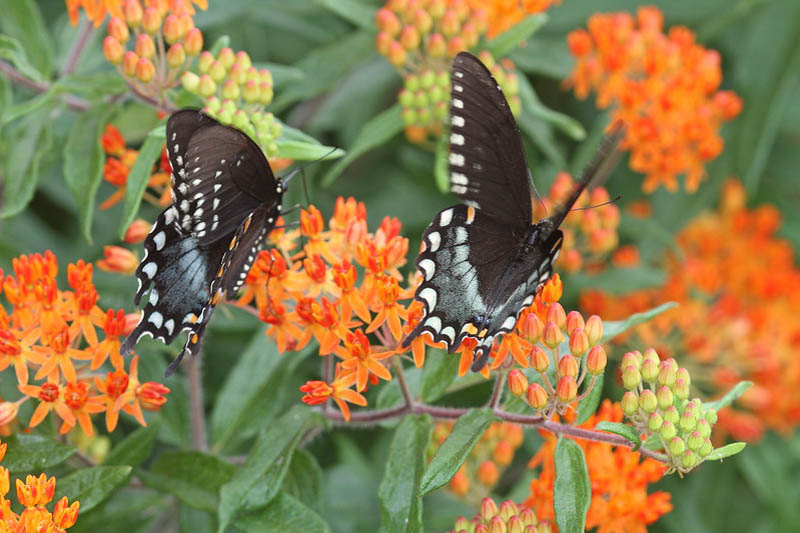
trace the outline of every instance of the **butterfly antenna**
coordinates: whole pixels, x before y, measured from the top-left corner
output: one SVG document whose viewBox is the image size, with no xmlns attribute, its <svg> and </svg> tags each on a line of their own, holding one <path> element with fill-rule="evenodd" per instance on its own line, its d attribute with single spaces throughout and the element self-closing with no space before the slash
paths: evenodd
<svg viewBox="0 0 800 533">
<path fill-rule="evenodd" d="M 607 201 L 599 204 L 588 206 L 570 209 L 569 212 L 592 209 L 615 203 L 621 199 L 621 195 L 619 195 L 612 200 Z"/>
<path fill-rule="evenodd" d="M 530 169 L 528 169 L 529 182 L 534 192 L 536 198 L 538 202 L 542 208 L 544 212 L 544 217 L 540 218 L 547 218 L 548 214 L 547 206 L 537 189 L 534 181 L 531 174 Z"/>
<path fill-rule="evenodd" d="M 559 226 L 570 211 L 572 207 L 589 183 L 598 176 L 607 175 L 617 162 L 619 152 L 617 148 L 624 134 L 625 130 L 622 121 L 618 121 L 602 141 L 597 153 L 582 172 L 568 199 L 563 203 L 561 208 L 551 219 L 555 227 Z"/>
</svg>

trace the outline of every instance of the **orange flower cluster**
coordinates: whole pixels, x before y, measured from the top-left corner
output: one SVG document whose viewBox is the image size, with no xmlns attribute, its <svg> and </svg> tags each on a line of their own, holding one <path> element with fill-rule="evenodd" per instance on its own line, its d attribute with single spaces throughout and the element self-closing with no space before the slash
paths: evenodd
<svg viewBox="0 0 800 533">
<path fill-rule="evenodd" d="M 597 186 L 590 191 L 585 190 L 573 207 L 573 211 L 569 214 L 560 228 L 564 235 L 561 252 L 556 264 L 568 272 L 576 272 L 583 269 L 597 270 L 605 266 L 607 255 L 618 247 L 618 236 L 617 231 L 620 220 L 620 213 L 617 204 L 609 203 L 610 199 L 607 189 Z M 562 204 L 573 190 L 574 180 L 567 172 L 559 172 L 556 177 L 546 197 L 540 202 L 533 198 L 533 210 L 535 219 L 547 217 L 554 207 Z"/>
<path fill-rule="evenodd" d="M 449 533 L 549 533 L 553 530 L 550 522 L 546 520 L 537 520 L 537 516 L 530 508 L 524 507 L 520 508 L 512 500 L 507 500 L 501 503 L 499 508 L 492 498 L 486 497 L 481 501 L 480 510 L 471 521 L 462 516 L 457 518 L 453 529 Z"/>
<path fill-rule="evenodd" d="M 125 140 L 120 131 L 113 124 L 107 124 L 104 132 L 101 137 L 101 145 L 107 155 L 103 173 L 104 179 L 118 188 L 108 199 L 99 204 L 101 209 L 107 209 L 116 204 L 124 198 L 128 175 L 139 154 L 137 150 L 126 148 Z M 147 183 L 148 187 L 153 188 L 153 193 L 146 191 L 143 199 L 161 207 L 167 206 L 171 201 L 171 190 L 170 177 L 171 169 L 167 155 L 166 148 L 164 148 L 159 162 L 153 166 L 152 174 Z"/>
<path fill-rule="evenodd" d="M 506 422 L 495 422 L 485 431 L 461 467 L 449 483 L 449 489 L 459 497 L 467 501 L 476 503 L 488 495 L 498 482 L 502 472 L 511 462 L 517 449 L 521 446 L 523 439 L 523 432 L 521 427 L 515 424 Z M 427 455 L 430 460 L 451 432 L 454 422 L 437 422 L 434 428 L 432 441 L 427 450 Z"/>
<path fill-rule="evenodd" d="M 705 175 L 704 164 L 721 154 L 723 142 L 718 133 L 722 123 L 738 115 L 742 107 L 741 99 L 734 92 L 718 90 L 722 78 L 719 53 L 696 44 L 694 33 L 684 26 L 671 27 L 667 34 L 663 34 L 663 16 L 656 7 L 643 7 L 638 10 L 635 18 L 627 13 L 595 14 L 590 17 L 586 30 L 581 29 L 571 32 L 567 39 L 570 51 L 576 59 L 576 65 L 566 83 L 573 87 L 577 96 L 583 100 L 591 90 L 596 91 L 598 108 L 613 108 L 611 124 L 623 119 L 627 128 L 623 146 L 631 150 L 630 163 L 632 170 L 646 174 L 642 189 L 649 193 L 663 184 L 670 192 L 678 189 L 677 176 L 684 174 L 686 191 L 694 192 Z"/>
<path fill-rule="evenodd" d="M 560 0 L 469 0 L 469 3 L 474 6 L 483 8 L 487 14 L 487 20 L 488 26 L 487 37 L 492 38 L 502 33 L 523 20 L 527 16 L 545 11 L 555 4 L 560 4 Z"/>
<path fill-rule="evenodd" d="M 646 525 L 655 522 L 661 516 L 671 511 L 670 494 L 665 492 L 647 493 L 647 486 L 660 480 L 666 469 L 665 465 L 653 459 L 640 460 L 640 454 L 624 447 L 615 447 L 610 444 L 580 440 L 576 440 L 583 450 L 591 484 L 591 503 L 586 518 L 586 529 L 597 528 L 598 533 L 646 531 Z M 540 474 L 531 483 L 531 494 L 524 504 L 532 509 L 540 519 L 553 519 L 553 486 L 555 475 L 553 456 L 557 439 L 553 434 L 542 431 L 544 443 L 530 462 L 531 468 L 540 467 Z M 580 427 L 594 428 L 599 421 L 621 422 L 623 415 L 620 405 L 605 400 L 596 414 Z"/>
<path fill-rule="evenodd" d="M 67 496 L 62 497 L 55 505 L 51 513 L 45 506 L 54 499 L 56 482 L 55 477 L 48 478 L 43 472 L 40 476 L 27 475 L 25 482 L 17 478 L 15 483 L 17 500 L 25 509 L 19 514 L 13 511 L 11 507 L 12 503 L 6 497 L 10 489 L 10 473 L 7 468 L 0 466 L 0 533 L 27 533 L 31 532 L 62 533 L 76 524 L 81 502 L 75 501 L 70 505 Z M 2 461 L 7 450 L 7 444 L 3 442 L 0 446 L 0 461 Z"/>
<path fill-rule="evenodd" d="M 116 66 L 128 83 L 134 86 L 140 93 L 162 101 L 163 91 L 178 84 L 180 76 L 202 50 L 203 42 L 202 32 L 196 28 L 192 17 L 194 11 L 189 0 L 146 0 L 144 6 L 137 0 L 126 0 L 121 8 L 117 2 L 108 26 L 109 35 L 104 39 L 103 49 L 106 59 Z M 132 50 L 126 50 L 126 44 L 131 41 Z M 206 0 L 202 0 L 202 8 L 206 8 Z"/>
<path fill-rule="evenodd" d="M 742 440 L 757 440 L 766 428 L 787 432 L 795 429 L 800 421 L 800 397 L 796 392 L 800 386 L 800 327 L 795 319 L 800 313 L 800 270 L 796 265 L 791 244 L 775 237 L 780 225 L 778 210 L 768 204 L 750 210 L 746 206 L 746 194 L 740 183 L 731 180 L 724 185 L 719 211 L 703 213 L 690 222 L 677 236 L 681 256 L 668 256 L 664 261 L 668 277 L 664 287 L 617 296 L 589 290 L 580 297 L 582 308 L 598 313 L 612 321 L 668 301 L 678 302 L 678 307 L 637 328 L 636 333 L 645 344 L 656 345 L 660 354 L 679 355 L 697 381 L 722 394 L 741 380 L 751 380 L 755 383 L 736 404 L 745 410 L 721 409 L 717 427 Z M 668 345 L 662 339 L 673 339 Z"/>
<path fill-rule="evenodd" d="M 113 17 L 122 18 L 124 12 L 130 9 L 131 0 L 66 0 L 66 6 L 72 26 L 77 25 L 79 17 L 79 10 L 83 8 L 89 20 L 93 22 L 95 27 L 100 26 L 108 13 Z M 156 7 L 161 10 L 167 7 L 174 10 L 184 10 L 194 15 L 193 3 L 203 10 L 207 9 L 207 0 L 146 0 L 147 7 Z"/>
<path fill-rule="evenodd" d="M 136 316 L 126 316 L 123 311 L 102 310 L 97 305 L 99 296 L 92 282 L 93 266 L 80 261 L 67 267 L 67 277 L 71 290 L 59 290 L 56 281 L 58 266 L 55 255 L 48 251 L 44 254 L 23 255 L 13 260 L 14 275 L 5 276 L 0 270 L 0 285 L 11 312 L 0 304 L 0 371 L 13 366 L 20 390 L 25 396 L 16 402 L 0 403 L 1 424 L 8 424 L 16 418 L 19 404 L 31 399 L 39 403 L 29 423 L 30 427 L 38 426 L 52 411 L 61 419 L 60 433 L 64 434 L 77 425 L 90 437 L 93 433 L 91 415 L 105 411 L 106 428 L 111 432 L 116 427 L 120 410 L 130 414 L 142 425 L 146 425 L 141 409 L 158 410 L 165 401 L 169 388 L 154 382 L 141 382 L 138 377 L 136 356 L 132 359 L 128 372 L 120 352 L 121 340 L 135 325 Z M 114 370 L 104 373 L 96 372 L 109 357 Z M 102 328 L 103 338 L 99 338 L 96 328 Z M 33 372 L 32 380 L 42 381 L 38 384 L 29 383 Z"/>
</svg>

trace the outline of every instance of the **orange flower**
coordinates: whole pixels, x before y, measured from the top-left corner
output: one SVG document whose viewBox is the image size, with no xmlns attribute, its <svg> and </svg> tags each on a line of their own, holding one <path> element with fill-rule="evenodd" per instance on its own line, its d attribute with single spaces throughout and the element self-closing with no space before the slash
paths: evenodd
<svg viewBox="0 0 800 533">
<path fill-rule="evenodd" d="M 95 370 L 101 366 L 110 355 L 112 364 L 116 370 L 124 369 L 124 362 L 120 352 L 121 342 L 120 337 L 125 334 L 127 318 L 123 310 L 118 310 L 116 315 L 112 309 L 108 309 L 104 318 L 103 327 L 106 338 L 95 347 L 94 354 L 91 365 L 91 369 Z"/>
<path fill-rule="evenodd" d="M 97 396 L 89 396 L 90 383 L 83 381 L 67 383 L 63 391 L 65 403 L 72 412 L 84 433 L 90 437 L 93 435 L 93 426 L 91 420 L 90 415 L 104 410 L 104 406 Z M 71 425 L 67 420 L 64 420 L 59 432 L 64 435 L 74 427 L 74 421 Z"/>
<path fill-rule="evenodd" d="M 635 19 L 627 13 L 595 14 L 590 17 L 586 30 L 580 29 L 570 33 L 567 40 L 571 52 L 576 59 L 576 67 L 565 83 L 574 88 L 576 95 L 583 100 L 592 89 L 597 93 L 597 104 L 599 108 L 613 107 L 611 124 L 621 119 L 627 126 L 623 147 L 631 150 L 630 164 L 632 169 L 645 174 L 643 191 L 650 193 L 662 184 L 671 191 L 678 189 L 677 175 L 686 175 L 685 189 L 693 193 L 705 175 L 704 164 L 719 155 L 723 144 L 718 132 L 722 122 L 730 120 L 741 111 L 741 100 L 733 92 L 717 90 L 721 81 L 719 54 L 694 43 L 694 33 L 684 27 L 672 27 L 666 35 L 662 32 L 663 16 L 656 7 L 641 7 Z"/>
<path fill-rule="evenodd" d="M 488 25 L 487 37 L 491 39 L 507 30 L 521 21 L 526 17 L 532 14 L 539 13 L 547 10 L 554 4 L 560 4 L 560 0 L 469 0 L 469 3 L 478 8 L 484 9 L 487 13 L 486 17 Z"/>
<path fill-rule="evenodd" d="M 123 370 L 116 370 L 113 372 L 108 372 L 104 381 L 99 376 L 95 376 L 94 379 L 96 389 L 101 392 L 100 399 L 105 403 L 106 418 L 106 426 L 109 431 L 113 431 L 116 427 L 119 415 L 119 411 L 125 398 L 130 398 L 130 396 L 122 397 L 128 391 L 130 378 Z M 145 425 L 142 418 L 142 425 Z"/>
<path fill-rule="evenodd" d="M 63 392 L 56 383 L 48 382 L 40 386 L 25 384 L 27 385 L 19 385 L 19 390 L 24 394 L 32 398 L 38 398 L 40 402 L 35 411 L 29 423 L 29 427 L 36 427 L 53 409 L 67 425 L 74 426 L 76 420 L 71 410 L 67 405 L 65 401 Z"/>
<path fill-rule="evenodd" d="M 647 486 L 660 480 L 666 468 L 662 463 L 649 458 L 640 461 L 640 454 L 624 447 L 615 447 L 607 443 L 575 440 L 583 449 L 591 485 L 592 494 L 590 507 L 586 517 L 586 529 L 597 528 L 598 533 L 611 533 L 619 531 L 646 531 L 646 526 L 671 511 L 670 494 L 665 492 L 647 493 Z M 541 467 L 538 477 L 531 481 L 531 494 L 523 504 L 532 508 L 540 519 L 553 519 L 553 485 L 555 472 L 553 458 L 557 438 L 549 433 L 541 432 L 545 441 L 530 463 L 531 467 Z M 622 422 L 622 411 L 620 406 L 605 399 L 598 412 L 579 427 L 592 428 L 600 421 Z"/>
<path fill-rule="evenodd" d="M 346 421 L 349 421 L 350 417 L 348 402 L 361 406 L 366 406 L 367 402 L 363 395 L 349 388 L 356 382 L 356 374 L 352 373 L 344 376 L 340 375 L 340 368 L 337 364 L 336 375 L 334 381 L 329 385 L 322 381 L 309 381 L 304 385 L 300 387 L 300 391 L 305 393 L 302 399 L 303 402 L 309 405 L 318 405 L 324 403 L 330 398 L 334 400 L 341 411 Z"/>
<path fill-rule="evenodd" d="M 405 309 L 396 302 L 400 294 L 400 288 L 396 279 L 390 276 L 383 276 L 377 278 L 377 286 L 378 300 L 375 305 L 379 310 L 378 314 L 365 331 L 371 333 L 377 329 L 385 322 L 388 326 L 395 340 L 398 342 L 403 338 L 402 326 L 400 320 L 407 318 L 407 313 Z"/>
<path fill-rule="evenodd" d="M 361 330 L 357 329 L 354 333 L 348 333 L 344 341 L 345 346 L 336 348 L 335 353 L 343 359 L 341 366 L 344 375 L 352 374 L 356 375 L 357 390 L 362 391 L 366 388 L 368 376 L 373 375 L 390 382 L 392 377 L 389 371 L 380 361 L 394 354 L 390 351 L 379 353 L 373 351 L 368 339 Z"/>
<path fill-rule="evenodd" d="M 83 351 L 71 347 L 70 329 L 65 322 L 53 328 L 47 328 L 43 330 L 43 339 L 44 345 L 36 347 L 30 357 L 31 361 L 41 365 L 34 378 L 38 380 L 47 377 L 52 381 L 57 382 L 59 374 L 59 368 L 67 381 L 76 381 L 77 377 L 72 359 L 82 360 L 91 359 L 91 355 Z"/>
</svg>

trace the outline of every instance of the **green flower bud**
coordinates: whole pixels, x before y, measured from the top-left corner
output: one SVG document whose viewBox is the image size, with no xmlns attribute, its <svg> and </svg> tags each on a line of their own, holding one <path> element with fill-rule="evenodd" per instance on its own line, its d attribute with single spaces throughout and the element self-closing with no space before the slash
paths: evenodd
<svg viewBox="0 0 800 533">
<path fill-rule="evenodd" d="M 668 447 L 669 453 L 673 456 L 678 456 L 682 454 L 686 449 L 686 444 L 682 438 L 675 436 L 668 441 Z"/>
<path fill-rule="evenodd" d="M 419 77 L 410 74 L 406 76 L 404 81 L 404 85 L 406 89 L 412 92 L 416 92 L 420 87 L 420 82 Z"/>
<path fill-rule="evenodd" d="M 420 78 L 421 88 L 427 89 L 431 87 L 435 84 L 436 80 L 436 76 L 435 72 L 429 69 L 427 69 L 421 74 Z"/>
<path fill-rule="evenodd" d="M 676 436 L 677 432 L 675 425 L 671 422 L 665 419 L 660 428 L 659 433 L 662 438 L 666 441 L 668 441 Z"/>
<path fill-rule="evenodd" d="M 628 365 L 624 370 L 622 376 L 623 385 L 627 390 L 631 390 L 637 388 L 641 383 L 641 376 L 639 371 L 637 367 L 632 365 Z"/>
<path fill-rule="evenodd" d="M 264 105 L 267 105 L 271 102 L 274 95 L 272 85 L 266 82 L 261 81 L 259 84 L 260 95 L 259 102 Z"/>
<path fill-rule="evenodd" d="M 235 100 L 239 97 L 240 93 L 240 89 L 238 84 L 232 79 L 228 79 L 223 84 L 221 92 L 221 96 L 226 99 Z"/>
<path fill-rule="evenodd" d="M 681 457 L 681 464 L 683 468 L 687 469 L 691 469 L 695 467 L 698 463 L 697 454 L 691 450 L 686 450 Z"/>
<path fill-rule="evenodd" d="M 680 419 L 680 414 L 674 406 L 671 406 L 663 410 L 663 415 L 665 420 L 668 420 L 674 424 L 677 424 Z"/>
<path fill-rule="evenodd" d="M 713 426 L 717 421 L 717 414 L 716 410 L 712 409 L 707 409 L 703 414 L 703 418 L 704 418 Z"/>
<path fill-rule="evenodd" d="M 687 444 L 690 450 L 697 451 L 701 448 L 705 441 L 705 438 L 701 435 L 699 431 L 693 431 L 689 436 L 687 440 Z"/>
<path fill-rule="evenodd" d="M 706 438 L 710 437 L 711 431 L 711 426 L 707 420 L 703 418 L 697 421 L 696 429 L 702 436 L 702 437 Z"/>
<path fill-rule="evenodd" d="M 450 90 L 450 75 L 449 71 L 441 71 L 437 76 L 437 83 L 445 92 L 449 94 Z"/>
<path fill-rule="evenodd" d="M 443 101 L 447 98 L 447 94 L 442 90 L 442 88 L 437 85 L 433 85 L 428 91 L 429 99 L 433 102 L 439 102 Z"/>
<path fill-rule="evenodd" d="M 219 61 L 215 61 L 208 67 L 208 73 L 215 82 L 219 83 L 225 78 L 226 74 L 226 70 L 224 66 Z"/>
<path fill-rule="evenodd" d="M 645 359 L 642 364 L 641 372 L 644 380 L 649 383 L 654 383 L 659 373 L 659 369 L 657 364 L 651 360 Z"/>
<path fill-rule="evenodd" d="M 710 440 L 711 439 L 706 438 L 703 444 L 698 451 L 698 453 L 701 458 L 705 458 L 711 454 L 714 450 L 713 445 Z"/>
<path fill-rule="evenodd" d="M 689 395 L 689 385 L 684 379 L 678 378 L 675 383 L 674 388 L 674 392 L 676 397 L 684 401 Z"/>
<path fill-rule="evenodd" d="M 212 96 L 205 100 L 205 107 L 210 110 L 212 114 L 217 112 L 221 106 L 221 102 L 216 96 Z"/>
<path fill-rule="evenodd" d="M 252 80 L 248 80 L 244 85 L 242 89 L 242 96 L 246 103 L 254 103 L 258 100 L 260 96 L 260 92 L 258 87 L 258 83 Z"/>
<path fill-rule="evenodd" d="M 200 76 L 199 82 L 197 88 L 197 92 L 199 95 L 207 98 L 215 94 L 217 87 L 215 82 L 211 78 L 208 74 L 204 74 Z"/>
<path fill-rule="evenodd" d="M 642 357 L 640 351 L 632 351 L 624 354 L 622 358 L 621 365 L 623 369 L 629 366 L 634 366 L 637 370 L 641 368 L 642 361 Z"/>
<path fill-rule="evenodd" d="M 181 77 L 181 82 L 183 87 L 188 91 L 194 93 L 198 90 L 200 79 L 194 72 L 185 71 Z"/>
<path fill-rule="evenodd" d="M 660 370 L 657 379 L 658 385 L 666 386 L 671 388 L 674 384 L 676 380 L 676 370 L 671 363 L 670 365 L 668 361 L 663 361 L 660 366 Z"/>
<path fill-rule="evenodd" d="M 688 370 L 682 367 L 677 369 L 676 378 L 679 380 L 684 380 L 688 389 L 691 383 L 691 379 Z"/>
<path fill-rule="evenodd" d="M 222 101 L 221 108 L 223 112 L 232 116 L 238 109 L 235 103 L 232 100 L 226 99 Z"/>
<path fill-rule="evenodd" d="M 246 113 L 243 110 L 239 109 L 233 114 L 232 120 L 232 124 L 239 129 L 244 130 L 245 128 L 250 122 Z"/>
<path fill-rule="evenodd" d="M 623 394 L 621 402 L 621 406 L 624 414 L 629 417 L 633 416 L 637 413 L 639 406 L 639 399 L 636 393 L 632 391 L 628 391 Z"/>
<path fill-rule="evenodd" d="M 418 118 L 416 110 L 411 108 L 404 108 L 402 111 L 403 122 L 405 126 L 412 126 L 417 125 Z"/>
<path fill-rule="evenodd" d="M 231 67 L 235 60 L 235 55 L 232 49 L 228 47 L 224 47 L 218 52 L 217 60 L 227 69 Z"/>
<path fill-rule="evenodd" d="M 648 414 L 654 412 L 656 409 L 658 404 L 656 396 L 651 389 L 644 389 L 640 395 L 640 406 L 643 411 Z"/>
<path fill-rule="evenodd" d="M 280 138 L 282 134 L 282 124 L 278 121 L 273 121 L 273 123 L 270 127 L 270 132 L 273 138 L 276 139 Z"/>
<path fill-rule="evenodd" d="M 658 412 L 654 412 L 649 415 L 648 420 L 648 429 L 653 432 L 659 431 L 663 424 L 663 418 Z"/>
<path fill-rule="evenodd" d="M 408 108 L 413 106 L 415 98 L 413 93 L 406 89 L 402 89 L 398 95 L 398 100 L 403 108 Z"/>
<path fill-rule="evenodd" d="M 201 74 L 207 73 L 212 63 L 215 61 L 213 55 L 208 51 L 204 51 L 199 55 L 197 64 L 198 70 Z"/>
<path fill-rule="evenodd" d="M 680 419 L 679 425 L 682 431 L 687 432 L 693 431 L 696 427 L 698 418 L 692 411 L 686 410 L 683 414 Z"/>
<path fill-rule="evenodd" d="M 657 393 L 658 402 L 658 406 L 663 410 L 673 405 L 674 399 L 673 395 L 672 390 L 665 386 L 660 386 Z"/>
<path fill-rule="evenodd" d="M 427 92 L 423 90 L 418 90 L 414 95 L 414 105 L 419 109 L 425 108 L 429 105 L 429 101 Z"/>
</svg>

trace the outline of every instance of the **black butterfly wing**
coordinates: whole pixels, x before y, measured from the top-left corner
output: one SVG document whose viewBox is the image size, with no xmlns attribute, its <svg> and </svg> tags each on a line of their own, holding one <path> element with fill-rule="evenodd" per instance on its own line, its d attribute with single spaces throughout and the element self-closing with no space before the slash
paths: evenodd
<svg viewBox="0 0 800 533">
<path fill-rule="evenodd" d="M 244 229 L 238 243 L 236 252 L 232 255 L 228 269 L 222 281 L 222 286 L 228 299 L 232 299 L 243 283 L 268 233 L 274 228 L 279 212 L 278 207 L 269 208 L 263 204 L 255 210 L 252 216 L 252 220 L 248 227 Z"/>
<path fill-rule="evenodd" d="M 208 288 L 216 273 L 212 265 L 219 264 L 225 252 L 225 244 L 203 249 L 192 235 L 182 233 L 177 223 L 178 213 L 173 205 L 160 214 L 144 243 L 144 256 L 135 273 L 139 284 L 134 300 L 138 306 L 143 295 L 149 291 L 149 298 L 143 310 L 140 322 L 124 342 L 121 349 L 123 354 L 128 354 L 142 336 L 148 335 L 167 343 L 171 343 L 182 330 L 192 327 L 201 315 L 209 296 Z"/>
<path fill-rule="evenodd" d="M 455 57 L 451 76 L 450 133 L 449 165 L 452 191 L 459 195 L 465 203 L 481 209 L 485 214 L 498 222 L 514 228 L 526 227 L 532 223 L 531 194 L 527 167 L 519 131 L 508 104 L 497 82 L 480 60 L 465 51 Z"/>
<path fill-rule="evenodd" d="M 196 110 L 184 110 L 173 114 L 167 124 L 167 148 L 172 168 L 174 202 L 179 214 L 179 225 L 182 231 L 194 233 L 201 246 L 209 246 L 220 240 L 227 240 L 249 214 L 262 203 L 278 205 L 283 192 L 281 183 L 275 178 L 261 149 L 244 133 L 232 127 L 226 126 Z"/>
</svg>

